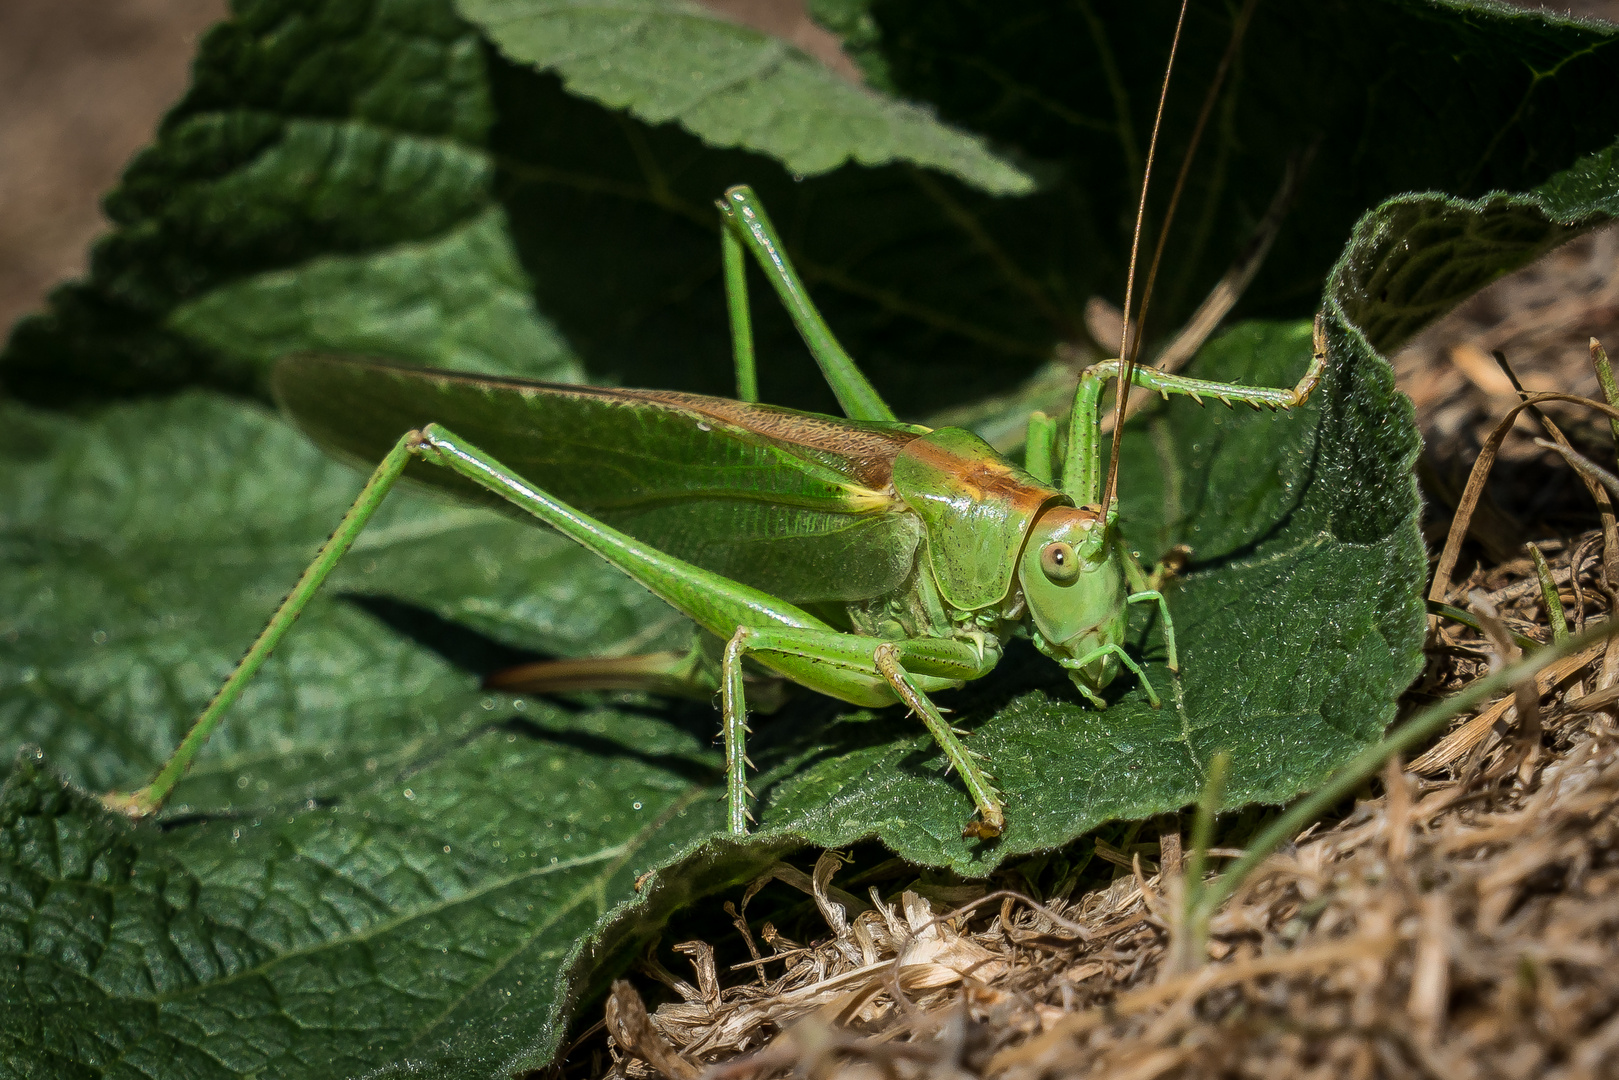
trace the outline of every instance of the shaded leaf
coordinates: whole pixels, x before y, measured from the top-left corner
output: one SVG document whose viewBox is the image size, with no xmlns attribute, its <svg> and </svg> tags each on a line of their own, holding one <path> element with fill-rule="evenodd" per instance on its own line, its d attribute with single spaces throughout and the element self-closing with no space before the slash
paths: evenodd
<svg viewBox="0 0 1619 1080">
<path fill-rule="evenodd" d="M 1530 191 L 1519 194 L 1500 193 L 1469 201 L 1430 195 L 1411 195 L 1389 200 L 1358 221 L 1349 244 L 1329 280 L 1329 294 L 1377 351 L 1391 354 L 1411 336 L 1471 294 L 1581 232 L 1619 217 L 1619 147 L 1611 147 L 1579 160 Z"/>
<path fill-rule="evenodd" d="M 728 22 L 695 4 L 672 0 L 586 5 L 557 0 L 459 0 L 458 9 L 513 60 L 560 73 L 569 92 L 621 109 L 652 125 L 674 121 L 715 147 L 739 147 L 769 155 L 797 175 L 824 173 L 849 161 L 869 166 L 906 162 L 948 173 L 994 195 L 1025 194 L 1033 187 L 1029 177 L 987 151 L 982 140 L 942 125 L 924 109 L 845 82 L 815 59 L 753 29 Z"/>
<path fill-rule="evenodd" d="M 504 215 L 492 207 L 466 223 L 424 243 L 398 246 L 376 255 L 318 257 L 296 269 L 269 272 L 226 284 L 172 310 L 167 320 L 169 328 L 245 370 L 262 371 L 278 357 L 303 348 L 385 355 L 426 365 L 479 372 L 515 369 L 552 380 L 571 381 L 580 375 L 570 349 L 552 325 L 534 310 L 526 278 L 511 248 Z"/>
<path fill-rule="evenodd" d="M 1299 317 L 1312 309 L 1341 239 L 1364 212 L 1403 192 L 1428 192 L 1472 200 L 1494 191 L 1528 191 L 1585 156 L 1609 151 L 1619 130 L 1619 102 L 1611 92 L 1611 69 L 1619 48 L 1615 28 L 1535 10 L 1451 0 L 1327 0 L 1306 4 L 1258 3 L 1195 161 L 1152 306 L 1158 313 L 1148 337 L 1170 333 L 1239 253 L 1281 182 L 1289 157 L 1312 154 L 1296 203 L 1238 314 Z M 1119 303 L 1145 151 L 1179 3 L 1134 4 L 1127 12 L 1094 2 L 1027 5 L 1013 21 L 991 0 L 939 4 L 920 0 L 812 0 L 810 6 L 867 71 L 895 93 L 936 103 L 944 118 L 1042 160 L 1062 164 L 1056 187 L 1066 193 L 1060 234 L 1095 238 L 1110 265 L 1089 284 Z M 1150 250 L 1189 137 L 1242 5 L 1202 0 L 1191 4 L 1167 108 L 1144 251 Z M 1541 239 L 1555 244 L 1558 230 L 1541 228 Z"/>
</svg>

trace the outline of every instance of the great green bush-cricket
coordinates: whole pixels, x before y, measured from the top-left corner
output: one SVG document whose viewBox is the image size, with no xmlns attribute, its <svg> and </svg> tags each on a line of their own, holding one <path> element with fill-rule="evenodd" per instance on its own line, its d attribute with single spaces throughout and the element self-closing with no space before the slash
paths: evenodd
<svg viewBox="0 0 1619 1080">
<path fill-rule="evenodd" d="M 1004 805 L 991 776 L 930 698 L 994 670 L 1011 635 L 1020 633 L 1067 671 L 1079 693 L 1100 710 L 1103 691 L 1122 669 L 1133 673 L 1154 706 L 1160 694 L 1124 646 L 1129 604 L 1156 605 L 1172 678 L 1179 663 L 1169 603 L 1120 538 L 1116 505 L 1118 428 L 1104 469 L 1098 413 L 1104 383 L 1120 378 L 1119 416 L 1130 387 L 1284 409 L 1303 403 L 1321 378 L 1326 359 L 1319 331 L 1311 366 L 1292 389 L 1268 389 L 1198 380 L 1134 365 L 1133 348 L 1086 370 L 1077 383 L 1060 470 L 1054 421 L 1034 413 L 1021 468 L 966 429 L 901 423 L 840 345 L 810 299 L 763 207 L 748 186 L 737 186 L 719 200 L 724 274 L 738 392 L 736 400 L 665 391 L 548 384 L 398 366 L 370 360 L 295 355 L 278 362 L 271 382 L 284 411 L 325 449 L 378 464 L 352 508 L 172 756 L 146 788 L 105 801 L 134 817 L 157 811 L 219 722 L 403 474 L 462 495 L 501 500 L 591 550 L 682 612 L 712 638 L 709 650 L 540 665 L 496 680 L 508 689 L 636 687 L 721 698 L 729 829 L 743 835 L 748 826 L 746 669 L 754 665 L 823 694 L 867 708 L 903 704 L 922 719 L 977 808 L 963 835 L 992 839 L 1005 827 Z M 841 418 L 759 404 L 746 280 L 750 253 L 774 287 L 845 413 Z"/>
<path fill-rule="evenodd" d="M 341 524 L 151 785 L 108 802 L 136 816 L 157 810 L 220 719 L 413 460 L 412 476 L 461 493 L 481 489 L 532 515 L 610 562 L 725 643 L 717 672 L 697 654 L 623 658 L 570 669 L 574 682 L 720 691 L 730 830 L 747 830 L 745 659 L 819 693 L 870 708 L 902 703 L 921 717 L 978 808 L 967 835 L 998 836 L 1006 816 L 991 777 L 929 697 L 991 672 L 1013 633 L 1025 632 L 1040 651 L 1064 667 L 1082 696 L 1103 709 L 1102 691 L 1122 669 L 1134 673 L 1155 705 L 1159 694 L 1124 646 L 1127 604 L 1158 605 L 1170 670 L 1179 667 L 1168 603 L 1122 542 L 1104 474 L 1098 416 L 1102 388 L 1124 365 L 1117 359 L 1094 365 L 1078 381 L 1061 471 L 1054 460 L 1054 423 L 1032 417 L 1025 464 L 1019 468 L 966 429 L 901 424 L 838 343 L 810 300 L 764 210 L 748 187 L 735 187 L 719 203 L 740 401 L 673 392 L 558 385 L 409 368 L 368 361 L 301 356 L 284 359 L 273 374 L 276 394 L 290 416 L 327 449 L 381 461 Z M 847 416 L 838 418 L 757 404 L 744 266 L 750 251 L 776 288 Z M 1158 392 L 1287 409 L 1305 400 L 1320 378 L 1326 357 L 1319 343 L 1310 369 L 1290 390 L 1207 382 L 1136 366 L 1131 382 Z"/>
</svg>

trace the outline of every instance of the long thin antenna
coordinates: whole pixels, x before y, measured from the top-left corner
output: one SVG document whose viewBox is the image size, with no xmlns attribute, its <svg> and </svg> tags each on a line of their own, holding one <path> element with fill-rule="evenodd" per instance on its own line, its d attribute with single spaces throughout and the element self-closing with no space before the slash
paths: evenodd
<svg viewBox="0 0 1619 1080">
<path fill-rule="evenodd" d="M 1142 295 L 1141 307 L 1136 320 L 1138 338 L 1145 339 L 1147 313 L 1174 216 L 1188 179 L 1190 170 L 1223 82 L 1237 55 L 1258 0 L 1246 0 L 1235 21 L 1228 44 L 1206 93 L 1179 171 L 1157 239 Z"/>
<path fill-rule="evenodd" d="M 1146 158 L 1128 269 L 1120 350 L 1121 369 L 1119 376 L 1114 416 L 1124 417 L 1135 364 L 1135 355 L 1139 345 L 1139 332 L 1131 334 L 1131 314 L 1139 246 L 1144 222 L 1149 184 L 1171 76 L 1189 0 L 1182 0 L 1165 72 Z M 1115 423 L 1102 504 L 1104 514 L 1111 509 L 1116 496 L 1118 464 L 1123 423 Z"/>
</svg>

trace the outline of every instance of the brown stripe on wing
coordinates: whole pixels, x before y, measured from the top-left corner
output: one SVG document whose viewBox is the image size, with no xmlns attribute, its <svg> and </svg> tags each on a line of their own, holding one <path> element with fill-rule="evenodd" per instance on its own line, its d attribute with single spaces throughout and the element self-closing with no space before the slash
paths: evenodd
<svg viewBox="0 0 1619 1080">
<path fill-rule="evenodd" d="M 1065 498 L 1060 492 L 1037 481 L 1033 477 L 997 456 L 965 456 L 935 442 L 923 441 L 910 446 L 907 453 L 931 470 L 948 479 L 949 486 L 979 504 L 1000 503 L 1031 521 L 1045 504 Z"/>
</svg>

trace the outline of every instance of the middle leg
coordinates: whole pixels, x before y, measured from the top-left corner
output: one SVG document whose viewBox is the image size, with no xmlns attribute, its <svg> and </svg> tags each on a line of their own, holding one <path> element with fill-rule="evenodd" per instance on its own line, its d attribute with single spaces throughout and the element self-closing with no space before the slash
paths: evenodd
<svg viewBox="0 0 1619 1080">
<path fill-rule="evenodd" d="M 1000 658 L 997 650 L 982 650 L 974 643 L 949 639 L 883 640 L 835 631 L 745 625 L 738 628 L 728 643 L 722 668 L 722 714 L 726 749 L 729 822 L 732 833 L 746 832 L 748 791 L 745 782 L 747 725 L 740 664 L 746 655 L 800 683 L 830 696 L 869 705 L 902 701 L 918 713 L 953 769 L 959 773 L 980 815 L 966 835 L 996 836 L 1004 826 L 1004 812 L 997 792 L 975 756 L 964 746 L 927 694 L 986 675 Z"/>
</svg>

